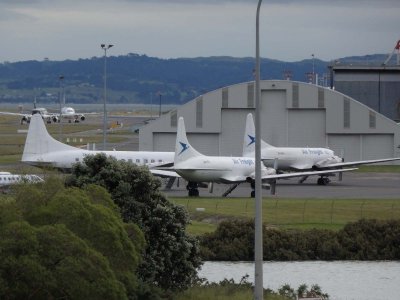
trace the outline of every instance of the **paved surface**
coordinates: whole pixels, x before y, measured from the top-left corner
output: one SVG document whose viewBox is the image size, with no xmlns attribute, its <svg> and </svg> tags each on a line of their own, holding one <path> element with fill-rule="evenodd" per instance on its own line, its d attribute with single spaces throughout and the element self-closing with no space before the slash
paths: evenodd
<svg viewBox="0 0 400 300">
<path fill-rule="evenodd" d="M 400 173 L 362 173 L 352 172 L 343 175 L 343 181 L 338 181 L 334 177 L 328 186 L 320 186 L 316 184 L 317 177 L 310 177 L 305 183 L 298 184 L 296 179 L 284 180 L 278 181 L 277 188 L 277 192 L 275 196 L 271 195 L 268 190 L 263 190 L 263 197 L 274 197 L 283 198 L 287 197 L 294 198 L 370 198 L 381 199 L 400 198 Z M 213 194 L 209 193 L 207 188 L 199 188 L 200 193 L 200 197 L 220 197 L 229 186 L 221 184 L 215 184 Z M 171 190 L 162 190 L 168 195 L 180 197 L 187 197 L 186 184 L 182 179 L 178 188 L 175 184 Z M 243 183 L 227 197 L 249 197 L 251 189 L 249 183 Z"/>
</svg>

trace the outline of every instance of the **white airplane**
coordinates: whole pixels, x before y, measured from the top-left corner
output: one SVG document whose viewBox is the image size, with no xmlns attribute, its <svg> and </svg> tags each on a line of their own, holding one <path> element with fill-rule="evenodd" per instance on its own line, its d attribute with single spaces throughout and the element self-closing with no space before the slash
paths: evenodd
<svg viewBox="0 0 400 300">
<path fill-rule="evenodd" d="M 12 174 L 9 172 L 0 172 L 0 190 L 5 192 L 5 188 L 8 188 L 9 186 L 21 183 L 36 183 L 43 182 L 43 179 L 36 175 L 30 174 L 22 175 L 16 174 Z"/>
<path fill-rule="evenodd" d="M 217 183 L 232 184 L 231 188 L 222 196 L 226 196 L 228 194 L 241 183 L 245 182 L 249 182 L 254 190 L 255 172 L 255 159 L 252 157 L 247 157 L 207 156 L 200 153 L 193 148 L 188 142 L 183 117 L 180 117 L 178 121 L 177 136 L 175 148 L 174 165 L 174 170 L 182 177 L 189 182 L 187 186 L 189 196 L 199 196 L 198 184 L 206 182 L 210 183 L 210 192 L 212 192 L 212 184 Z M 323 171 L 316 171 L 281 174 L 276 174 L 276 170 L 272 168 L 268 168 L 261 162 L 261 174 L 263 186 L 271 189 L 271 193 L 275 193 L 275 185 L 277 179 L 332 173 L 350 171 L 356 169 L 347 169 Z M 251 196 L 252 198 L 255 194 L 252 189 Z"/>
<path fill-rule="evenodd" d="M 29 128 L 21 161 L 30 165 L 42 167 L 49 166 L 61 169 L 71 169 L 76 162 L 83 162 L 83 158 L 88 155 L 94 155 L 102 152 L 108 156 L 114 157 L 119 160 L 129 161 L 138 165 L 147 165 L 150 169 L 153 167 L 173 162 L 174 152 L 161 152 L 139 151 L 99 151 L 85 150 L 61 143 L 50 136 L 46 129 L 44 122 L 39 115 L 33 115 L 31 121 Z M 155 175 L 170 177 L 176 177 L 175 172 L 159 170 L 150 170 Z"/>
<path fill-rule="evenodd" d="M 44 120 L 48 123 L 51 123 L 52 121 L 56 122 L 57 120 L 56 116 L 53 114 L 48 112 L 47 109 L 43 108 L 37 108 L 35 107 L 30 114 L 28 113 L 22 113 L 4 112 L 0 112 L 1 115 L 8 115 L 17 116 L 21 117 L 21 125 L 25 123 L 29 124 L 31 119 L 33 115 L 37 114 L 41 116 L 43 120 Z"/>
<path fill-rule="evenodd" d="M 359 165 L 393 161 L 400 160 L 400 158 L 393 158 L 369 160 L 346 162 L 340 157 L 335 155 L 333 150 L 325 148 L 291 147 L 275 147 L 261 140 L 261 158 L 267 167 L 275 166 L 278 171 L 296 171 L 319 170 L 328 170 L 338 168 L 359 166 Z M 243 144 L 243 155 L 254 157 L 255 153 L 255 129 L 252 114 L 248 113 L 246 121 L 246 127 Z M 322 174 L 317 182 L 320 185 L 325 185 L 329 183 L 329 174 Z M 300 181 L 300 183 L 304 182 L 307 178 L 305 175 Z M 343 179 L 340 172 L 339 176 L 339 180 Z"/>
<path fill-rule="evenodd" d="M 73 120 L 74 123 L 80 123 L 78 122 L 83 121 L 86 119 L 85 114 L 81 113 L 76 113 L 75 109 L 71 107 L 66 107 L 66 106 L 61 108 L 61 114 L 59 113 L 54 113 L 53 116 L 53 121 L 56 122 L 60 122 L 62 118 L 63 119 L 67 119 L 70 124 Z"/>
<path fill-rule="evenodd" d="M 26 113 L 0 112 L 0 114 L 6 115 L 21 116 L 21 124 L 25 123 L 29 124 L 32 116 L 36 114 L 40 114 L 44 120 L 48 123 L 55 122 L 53 123 L 59 122 L 63 119 L 67 119 L 70 124 L 73 120 L 75 124 L 86 119 L 85 114 L 81 113 L 77 113 L 74 108 L 65 106 L 60 109 L 62 110 L 56 113 L 49 112 L 44 108 L 36 108 L 36 98 L 34 101 L 34 107 L 31 113 L 32 114 Z M 65 104 L 65 98 L 64 100 L 64 106 Z"/>
</svg>

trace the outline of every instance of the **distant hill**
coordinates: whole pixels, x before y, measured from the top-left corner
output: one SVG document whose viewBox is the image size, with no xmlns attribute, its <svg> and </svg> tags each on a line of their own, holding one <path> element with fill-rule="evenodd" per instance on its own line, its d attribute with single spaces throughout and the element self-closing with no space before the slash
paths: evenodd
<svg viewBox="0 0 400 300">
<path fill-rule="evenodd" d="M 254 58 L 214 57 L 163 59 L 135 54 L 130 54 L 123 56 L 112 56 L 107 58 L 107 102 L 112 103 L 148 103 L 158 100 L 161 92 L 163 104 L 181 104 L 209 91 L 225 86 L 253 80 Z M 104 84 L 103 78 L 104 70 L 104 57 L 94 57 L 89 59 L 57 61 L 28 61 L 0 64 L 0 102 L 9 102 L 13 103 L 31 102 L 35 96 L 39 103 L 58 103 L 58 93 L 64 88 L 67 103 L 102 103 Z M 313 66 L 320 79 L 326 78 L 328 71 L 329 62 L 316 59 L 308 59 L 296 62 L 286 62 L 268 59 L 261 59 L 261 79 L 285 79 L 289 76 L 292 80 L 301 81 L 308 81 L 307 74 L 312 72 Z M 381 64 L 387 56 L 383 54 L 377 54 L 358 57 L 350 57 L 339 59 L 344 63 Z M 60 79 L 61 74 L 64 79 Z"/>
</svg>

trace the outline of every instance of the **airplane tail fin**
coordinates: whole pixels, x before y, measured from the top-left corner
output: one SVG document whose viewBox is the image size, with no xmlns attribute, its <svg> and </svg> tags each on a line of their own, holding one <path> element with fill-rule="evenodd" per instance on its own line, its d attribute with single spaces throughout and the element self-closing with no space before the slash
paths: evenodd
<svg viewBox="0 0 400 300">
<path fill-rule="evenodd" d="M 58 141 L 51 137 L 47 130 L 40 114 L 36 114 L 32 116 L 29 127 L 27 136 L 21 161 L 26 162 L 33 160 L 31 159 L 37 160 L 38 156 L 51 152 L 69 150 L 76 150 L 77 148 L 64 144 Z"/>
<path fill-rule="evenodd" d="M 255 128 L 252 114 L 250 112 L 247 116 L 246 121 L 246 126 L 243 143 L 243 149 L 242 156 L 254 156 L 255 150 Z M 273 146 L 269 144 L 262 140 L 261 141 L 261 148 L 273 148 Z"/>
<path fill-rule="evenodd" d="M 200 153 L 192 147 L 189 143 L 187 139 L 184 121 L 183 117 L 180 117 L 178 121 L 177 134 L 175 149 L 174 165 L 175 164 L 176 165 L 191 158 L 198 156 L 202 156 L 202 154 Z"/>
</svg>

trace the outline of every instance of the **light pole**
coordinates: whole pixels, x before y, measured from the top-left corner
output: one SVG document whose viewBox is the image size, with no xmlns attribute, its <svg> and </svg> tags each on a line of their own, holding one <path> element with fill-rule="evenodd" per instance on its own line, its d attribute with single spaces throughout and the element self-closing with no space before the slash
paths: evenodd
<svg viewBox="0 0 400 300">
<path fill-rule="evenodd" d="M 261 96 L 260 83 L 260 56 L 259 33 L 259 17 L 262 0 L 259 0 L 258 3 L 256 17 L 256 51 L 255 84 L 256 93 L 255 102 L 255 137 L 256 135 L 255 144 L 255 238 L 255 250 L 255 276 L 254 299 L 259 300 L 263 300 L 263 254 L 262 211 L 261 177 L 261 128 L 260 115 L 261 105 L 260 100 Z"/>
<path fill-rule="evenodd" d="M 312 56 L 312 84 L 313 84 L 317 83 L 315 81 L 315 65 L 314 58 L 314 54 L 310 55 Z"/>
<path fill-rule="evenodd" d="M 107 76 L 106 70 L 107 72 L 107 50 L 112 47 L 114 46 L 111 44 L 105 45 L 107 44 L 101 44 L 101 47 L 104 51 L 104 96 L 103 103 L 104 107 L 103 126 L 103 150 L 106 150 L 106 141 L 107 121 L 107 113 L 106 106 L 107 90 L 107 86 L 106 84 L 107 80 L 106 74 Z"/>
<path fill-rule="evenodd" d="M 59 77 L 59 84 L 60 88 L 59 95 L 59 105 L 60 109 L 59 116 L 57 121 L 59 122 L 59 139 L 62 143 L 62 134 L 63 130 L 62 125 L 62 106 L 64 94 L 64 87 L 63 83 L 64 77 L 65 76 L 61 75 Z"/>
<path fill-rule="evenodd" d="M 161 116 L 161 112 L 162 98 L 162 94 L 163 93 L 159 92 L 159 118 Z"/>
</svg>

